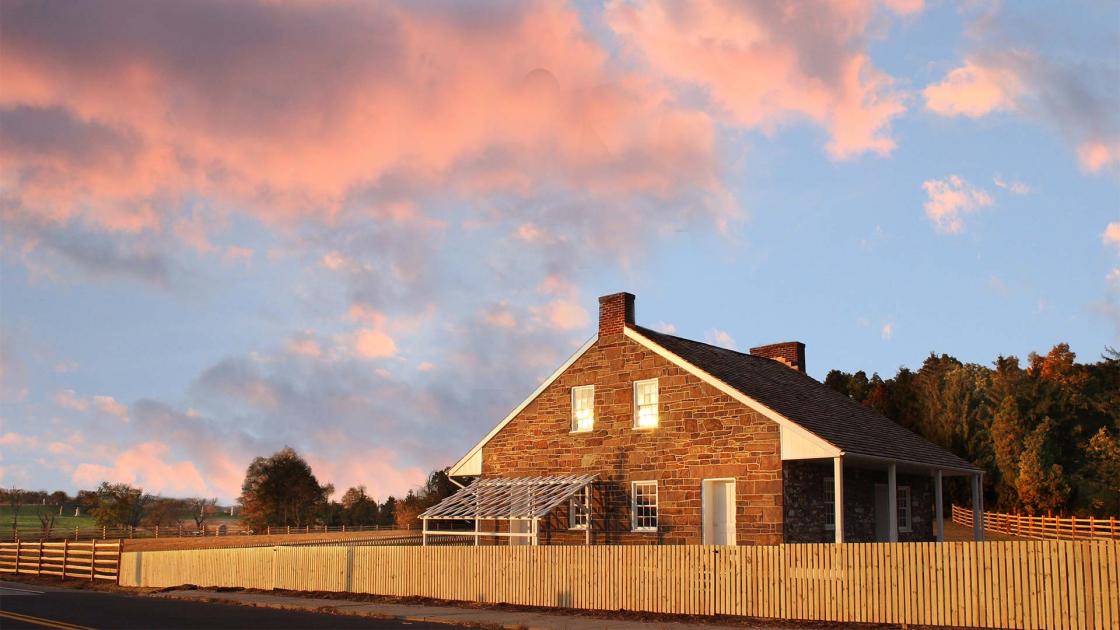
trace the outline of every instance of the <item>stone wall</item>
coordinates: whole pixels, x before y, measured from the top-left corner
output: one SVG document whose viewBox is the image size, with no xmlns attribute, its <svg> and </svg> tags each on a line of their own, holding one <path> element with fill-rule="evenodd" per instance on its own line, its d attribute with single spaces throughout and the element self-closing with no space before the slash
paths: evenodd
<svg viewBox="0 0 1120 630">
<path fill-rule="evenodd" d="M 738 544 L 774 544 L 782 542 L 782 477 L 779 426 L 621 334 L 601 334 L 597 342 L 519 414 L 483 448 L 482 475 L 491 476 L 559 475 L 597 473 L 601 479 L 594 490 L 592 536 L 594 542 L 624 543 L 699 544 L 701 540 L 701 480 L 713 478 L 735 478 Z M 630 517 L 631 481 L 650 480 L 658 481 L 659 529 L 656 533 L 631 532 Z M 655 429 L 633 429 L 633 382 L 656 377 L 659 381 L 659 426 Z M 571 433 L 571 387 L 594 384 L 595 428 L 590 432 Z M 541 528 L 542 543 L 583 543 L 584 532 L 568 530 L 567 509 L 563 507 Z"/>
<path fill-rule="evenodd" d="M 835 541 L 834 530 L 829 527 L 829 508 L 826 502 L 825 480 L 833 476 L 833 465 L 830 461 L 786 461 L 783 467 L 783 485 L 785 496 L 783 519 L 786 543 L 817 543 Z M 875 525 L 875 484 L 887 484 L 887 471 L 848 466 L 844 470 L 844 512 L 845 542 L 874 542 L 876 538 Z M 897 473 L 897 486 L 909 486 L 911 494 L 911 531 L 899 531 L 899 542 L 934 541 L 933 524 L 934 514 L 933 484 L 929 475 Z"/>
</svg>

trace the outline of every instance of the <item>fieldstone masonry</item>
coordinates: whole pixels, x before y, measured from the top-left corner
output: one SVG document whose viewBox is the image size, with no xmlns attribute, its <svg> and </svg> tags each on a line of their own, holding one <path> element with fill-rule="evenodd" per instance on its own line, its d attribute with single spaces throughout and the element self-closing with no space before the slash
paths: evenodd
<svg viewBox="0 0 1120 630">
<path fill-rule="evenodd" d="M 829 507 L 826 501 L 826 479 L 831 480 L 833 473 L 832 461 L 786 461 L 783 467 L 783 485 L 785 497 L 783 518 L 785 543 L 829 543 L 834 541 L 834 530 L 825 526 L 830 524 Z M 875 542 L 875 484 L 887 484 L 887 471 L 844 466 L 844 514 L 846 542 Z M 921 542 L 934 540 L 933 526 L 934 512 L 933 483 L 929 475 L 909 475 L 899 472 L 896 479 L 898 486 L 908 486 L 911 490 L 911 531 L 899 531 L 899 542 Z"/>
<path fill-rule="evenodd" d="M 701 480 L 732 477 L 736 479 L 737 541 L 741 544 L 776 544 L 782 542 L 782 474 L 778 425 L 748 408 L 621 334 L 606 326 L 593 346 L 483 447 L 482 476 L 560 475 L 597 473 L 601 479 L 594 490 L 592 542 L 632 544 L 699 544 L 701 540 Z M 659 532 L 631 532 L 630 497 L 631 481 L 654 480 L 658 482 Z M 659 381 L 659 426 L 655 429 L 634 429 L 633 382 L 656 377 Z M 571 387 L 594 384 L 595 429 L 581 433 L 571 433 Z M 584 532 L 568 530 L 567 508 L 558 510 L 541 529 L 541 543 L 582 543 Z"/>
</svg>

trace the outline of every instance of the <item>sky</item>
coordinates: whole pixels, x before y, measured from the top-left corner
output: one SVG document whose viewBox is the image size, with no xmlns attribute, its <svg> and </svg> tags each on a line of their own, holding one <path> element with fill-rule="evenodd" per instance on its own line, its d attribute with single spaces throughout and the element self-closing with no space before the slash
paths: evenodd
<svg viewBox="0 0 1120 630">
<path fill-rule="evenodd" d="M 166 495 L 236 498 L 250 460 L 290 445 L 307 458 L 321 482 L 400 496 L 434 469 L 452 464 L 595 332 L 598 295 L 634 292 L 639 324 L 741 350 L 775 341 L 805 341 L 809 374 L 821 380 L 831 368 L 889 375 L 936 352 L 981 364 L 1067 342 L 1084 362 L 1120 344 L 1120 3 L 1097 1 L 1058 3 L 910 0 L 811 2 L 318 2 L 127 0 L 111 3 L 1 0 L 0 28 L 0 485 L 74 492 L 108 479 Z"/>
</svg>

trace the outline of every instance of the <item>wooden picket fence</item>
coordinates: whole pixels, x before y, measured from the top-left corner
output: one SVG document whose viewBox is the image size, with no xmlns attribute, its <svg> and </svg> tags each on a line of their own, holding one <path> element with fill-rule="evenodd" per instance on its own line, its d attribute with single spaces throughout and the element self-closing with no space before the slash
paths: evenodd
<svg viewBox="0 0 1120 630">
<path fill-rule="evenodd" d="M 1109 541 L 981 542 L 749 546 L 524 546 L 502 547 L 283 547 L 122 553 L 120 583 L 129 586 L 166 587 L 181 585 L 346 592 L 552 607 L 853 622 L 922 624 L 998 628 L 1094 630 L 1120 628 L 1120 543 Z"/>
<path fill-rule="evenodd" d="M 0 543 L 0 573 L 56 576 L 62 578 L 70 578 L 94 580 L 117 580 L 121 550 L 121 541 L 95 541 L 88 542 L 42 542 L 38 541 L 30 542 L 20 541 Z"/>
<path fill-rule="evenodd" d="M 1120 540 L 1120 521 L 1116 517 L 1102 518 L 1089 517 L 1085 518 L 1053 516 L 1036 516 L 989 512 L 985 512 L 983 519 L 985 531 L 997 532 L 1022 538 L 1042 540 L 1090 540 L 1095 539 Z M 974 521 L 972 509 L 952 505 L 952 520 L 971 529 Z"/>
</svg>

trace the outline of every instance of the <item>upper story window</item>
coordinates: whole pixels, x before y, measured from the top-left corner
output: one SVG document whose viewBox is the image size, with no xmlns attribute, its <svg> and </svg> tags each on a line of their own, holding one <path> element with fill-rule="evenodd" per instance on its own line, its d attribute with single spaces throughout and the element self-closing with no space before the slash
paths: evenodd
<svg viewBox="0 0 1120 630">
<path fill-rule="evenodd" d="M 634 382 L 634 428 L 654 428 L 658 426 L 658 380 L 656 378 Z"/>
<path fill-rule="evenodd" d="M 591 486 L 586 486 L 569 499 L 569 529 L 582 530 L 588 529 L 590 519 L 591 497 Z"/>
<path fill-rule="evenodd" d="M 589 431 L 593 429 L 594 423 L 594 385 L 572 387 L 572 431 L 576 432 Z"/>
<path fill-rule="evenodd" d="M 899 531 L 909 532 L 911 529 L 911 495 L 909 486 L 899 486 L 897 489 L 897 507 L 898 511 L 897 522 Z"/>
<path fill-rule="evenodd" d="M 658 506 L 657 481 L 634 481 L 632 485 L 632 531 L 657 531 L 658 525 Z"/>
</svg>

